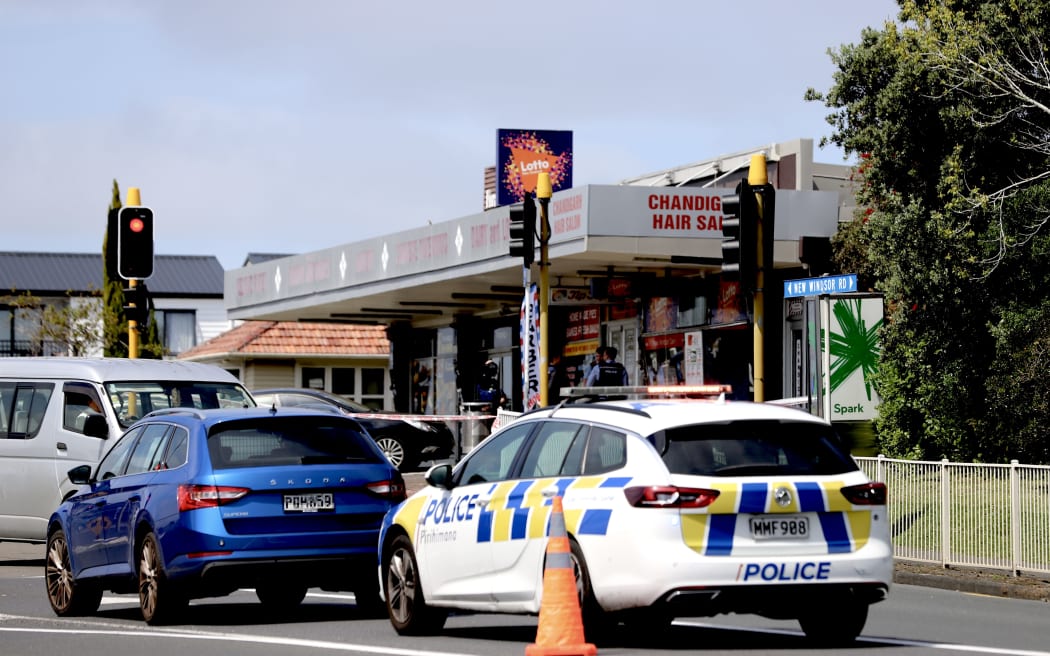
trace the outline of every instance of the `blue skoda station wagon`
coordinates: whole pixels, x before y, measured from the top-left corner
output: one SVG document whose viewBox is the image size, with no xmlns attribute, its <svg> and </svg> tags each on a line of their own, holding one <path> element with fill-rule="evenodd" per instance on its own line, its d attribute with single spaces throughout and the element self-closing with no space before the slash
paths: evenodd
<svg viewBox="0 0 1050 656">
<path fill-rule="evenodd" d="M 70 470 L 69 476 L 82 490 L 62 503 L 49 520 L 45 572 L 48 599 L 56 615 L 93 614 L 100 606 L 103 590 L 138 594 L 143 617 L 149 625 L 173 621 L 192 598 L 225 596 L 240 588 L 254 588 L 261 603 L 273 611 L 296 609 L 310 587 L 354 592 L 358 607 L 367 614 L 383 611 L 376 578 L 376 546 L 383 515 L 405 498 L 404 479 L 354 419 L 318 410 L 249 408 L 217 410 L 172 409 L 153 412 L 132 426 L 108 452 L 93 472 L 88 464 Z"/>
</svg>

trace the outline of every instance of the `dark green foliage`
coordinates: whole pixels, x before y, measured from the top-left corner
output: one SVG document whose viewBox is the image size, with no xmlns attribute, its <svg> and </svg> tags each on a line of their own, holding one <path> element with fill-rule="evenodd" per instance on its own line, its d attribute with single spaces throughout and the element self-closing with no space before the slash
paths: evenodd
<svg viewBox="0 0 1050 656">
<path fill-rule="evenodd" d="M 828 119 L 834 130 L 830 140 L 861 159 L 854 178 L 859 208 L 857 219 L 832 240 L 839 271 L 858 273 L 860 285 L 886 294 L 888 313 L 876 383 L 882 402 L 875 425 L 878 448 L 889 455 L 933 459 L 1050 462 L 1050 320 L 1050 227 L 1050 194 L 1040 176 L 1050 172 L 1050 151 L 1038 144 L 1050 131 L 1050 115 L 1020 98 L 990 91 L 990 80 L 977 78 L 971 57 L 1006 71 L 1050 37 L 1050 1 L 1020 0 L 1009 4 L 959 1 L 901 3 L 903 22 L 864 32 L 860 44 L 845 46 L 830 55 L 838 70 L 828 94 L 807 93 L 834 110 Z M 1031 86 L 1043 106 L 1050 104 L 1048 80 Z"/>
</svg>

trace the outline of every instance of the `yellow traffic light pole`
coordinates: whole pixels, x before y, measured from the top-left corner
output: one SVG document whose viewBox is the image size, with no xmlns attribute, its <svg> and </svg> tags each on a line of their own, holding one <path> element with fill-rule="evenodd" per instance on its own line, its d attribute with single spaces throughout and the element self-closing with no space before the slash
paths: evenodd
<svg viewBox="0 0 1050 656">
<path fill-rule="evenodd" d="M 549 403 L 548 338 L 549 316 L 549 248 L 550 230 L 548 214 L 548 207 L 552 194 L 552 185 L 549 173 L 542 172 L 538 174 L 536 190 L 536 198 L 540 205 L 539 223 L 540 231 L 540 283 L 539 292 L 540 314 L 540 350 L 539 361 L 540 407 L 546 407 Z"/>
<path fill-rule="evenodd" d="M 765 402 L 764 321 L 765 321 L 764 302 L 765 268 L 764 225 L 764 192 L 756 187 L 754 191 L 757 213 L 755 231 L 756 252 L 755 283 L 753 298 L 754 328 L 753 332 L 754 386 L 754 402 Z M 769 184 L 764 154 L 755 154 L 751 159 L 747 183 L 753 187 Z"/>
<path fill-rule="evenodd" d="M 129 317 L 128 324 L 128 355 L 130 359 L 135 359 L 139 357 L 140 343 L 140 338 L 138 328 L 138 322 L 133 318 Z M 140 192 L 139 188 L 135 187 L 129 187 L 127 197 L 127 206 L 137 206 L 141 205 Z M 133 278 L 128 280 L 130 289 L 134 290 L 137 285 L 137 280 Z M 134 301 L 130 305 L 135 308 Z"/>
</svg>

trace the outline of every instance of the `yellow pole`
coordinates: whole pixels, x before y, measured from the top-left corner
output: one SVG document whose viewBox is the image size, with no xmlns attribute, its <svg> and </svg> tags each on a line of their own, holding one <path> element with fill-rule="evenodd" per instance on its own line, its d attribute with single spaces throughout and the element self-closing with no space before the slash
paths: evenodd
<svg viewBox="0 0 1050 656">
<path fill-rule="evenodd" d="M 754 362 L 754 402 L 765 402 L 764 321 L 764 286 L 765 282 L 764 257 L 764 237 L 763 233 L 764 197 L 762 191 L 754 190 L 757 210 L 755 237 L 756 243 L 756 278 L 753 298 L 754 316 L 753 344 Z M 748 179 L 748 183 L 753 186 L 766 185 L 768 181 L 765 158 L 763 154 L 756 154 L 751 157 Z"/>
<path fill-rule="evenodd" d="M 545 408 L 549 403 L 549 374 L 548 367 L 549 357 L 548 339 L 549 317 L 549 261 L 548 261 L 550 230 L 548 215 L 548 205 L 553 192 L 549 172 L 540 172 L 537 179 L 536 198 L 540 205 L 539 219 L 540 223 L 540 286 L 539 291 L 540 313 L 540 351 L 539 362 L 540 406 Z"/>
<path fill-rule="evenodd" d="M 129 318 L 128 325 L 128 342 L 129 358 L 134 359 L 138 358 L 140 347 L 140 337 L 138 329 L 138 323 L 136 320 Z M 141 206 L 140 189 L 136 187 L 129 187 L 127 195 L 127 206 Z M 133 290 L 137 287 L 137 279 L 129 279 L 129 287 Z M 135 303 L 131 303 L 133 308 Z"/>
</svg>

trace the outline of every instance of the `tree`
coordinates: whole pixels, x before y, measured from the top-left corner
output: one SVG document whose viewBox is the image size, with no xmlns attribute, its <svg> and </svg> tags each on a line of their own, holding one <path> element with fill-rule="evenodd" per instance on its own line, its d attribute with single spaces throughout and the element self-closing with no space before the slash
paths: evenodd
<svg viewBox="0 0 1050 656">
<path fill-rule="evenodd" d="M 856 171 L 858 216 L 834 241 L 836 263 L 856 265 L 886 297 L 889 310 L 877 383 L 882 403 L 875 437 L 886 453 L 928 458 L 1005 460 L 1021 448 L 1013 439 L 991 440 L 988 435 L 1004 435 L 1003 398 L 989 393 L 989 380 L 1005 381 L 1025 374 L 1012 351 L 1020 338 L 1016 326 L 1039 327 L 1031 312 L 1042 305 L 1050 276 L 1039 219 L 1032 220 L 1031 207 L 1050 207 L 1040 189 L 1049 158 L 1030 137 L 1049 134 L 1050 120 L 1003 91 L 982 92 L 980 79 L 965 77 L 963 53 L 998 53 L 999 58 L 1046 80 L 1046 59 L 1039 59 L 1047 26 L 1047 1 L 1025 0 L 1004 4 L 969 1 L 916 2 L 902 1 L 901 22 L 863 31 L 860 42 L 829 53 L 837 68 L 832 88 L 824 95 L 809 89 L 806 96 L 830 106 L 831 141 L 861 159 Z M 1050 413 L 1018 417 L 1027 426 L 1050 426 Z M 952 36 L 961 24 L 970 31 Z"/>
<path fill-rule="evenodd" d="M 103 312 L 96 292 L 85 296 L 77 296 L 67 291 L 68 302 L 64 303 L 46 303 L 29 293 L 3 298 L 4 304 L 16 308 L 22 320 L 32 321 L 36 326 L 30 337 L 31 347 L 34 355 L 57 355 L 86 356 L 97 354 L 103 344 L 98 328 L 103 321 Z"/>
</svg>

